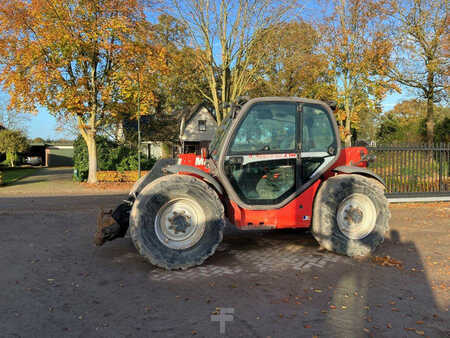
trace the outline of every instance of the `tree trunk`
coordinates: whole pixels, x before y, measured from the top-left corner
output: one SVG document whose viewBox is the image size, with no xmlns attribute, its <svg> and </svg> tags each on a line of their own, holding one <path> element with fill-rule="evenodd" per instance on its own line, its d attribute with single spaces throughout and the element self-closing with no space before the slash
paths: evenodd
<svg viewBox="0 0 450 338">
<path fill-rule="evenodd" d="M 428 95 L 427 99 L 427 103 L 426 124 L 426 137 L 428 145 L 430 146 L 433 144 L 434 136 L 434 108 L 433 97 Z"/>
<path fill-rule="evenodd" d="M 10 153 L 9 156 L 11 167 L 14 167 L 15 153 Z"/>
<path fill-rule="evenodd" d="M 351 112 L 350 105 L 348 101 L 348 98 L 346 98 L 345 101 L 345 107 L 346 117 L 344 131 L 344 143 L 345 147 L 351 147 L 351 140 L 352 136 L 351 129 Z"/>
<path fill-rule="evenodd" d="M 89 168 L 88 180 L 87 182 L 91 184 L 97 183 L 97 152 L 95 138 L 95 134 L 89 131 L 84 134 L 83 137 L 87 145 L 88 150 Z"/>
<path fill-rule="evenodd" d="M 161 155 L 163 159 L 172 158 L 171 148 L 169 144 L 164 142 L 162 142 L 161 145 L 161 149 L 162 155 Z"/>
</svg>

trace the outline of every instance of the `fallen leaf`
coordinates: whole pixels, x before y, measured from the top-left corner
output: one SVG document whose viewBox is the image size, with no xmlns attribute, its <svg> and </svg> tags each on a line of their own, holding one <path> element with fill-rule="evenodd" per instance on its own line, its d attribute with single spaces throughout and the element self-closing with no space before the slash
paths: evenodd
<svg viewBox="0 0 450 338">
<path fill-rule="evenodd" d="M 403 269 L 403 263 L 400 261 L 390 257 L 391 256 L 378 257 L 380 256 L 376 256 L 372 258 L 372 262 L 373 262 L 376 264 L 383 266 L 394 267 L 398 269 Z"/>
<path fill-rule="evenodd" d="M 425 332 L 421 330 L 415 330 L 416 334 L 423 336 L 425 335 Z"/>
<path fill-rule="evenodd" d="M 330 305 L 330 309 L 336 309 L 336 306 L 334 305 Z"/>
</svg>

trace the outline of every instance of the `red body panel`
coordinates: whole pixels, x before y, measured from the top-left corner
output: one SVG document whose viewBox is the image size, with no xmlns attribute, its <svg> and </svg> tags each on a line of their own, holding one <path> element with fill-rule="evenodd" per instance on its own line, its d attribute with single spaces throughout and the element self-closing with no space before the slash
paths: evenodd
<svg viewBox="0 0 450 338">
<path fill-rule="evenodd" d="M 368 165 L 367 161 L 360 161 L 362 156 L 368 155 L 368 150 L 364 147 L 350 147 L 342 149 L 339 157 L 337 161 L 332 166 L 329 171 L 339 166 L 348 166 L 350 165 L 362 167 L 367 167 Z"/>
<path fill-rule="evenodd" d="M 361 157 L 368 153 L 367 149 L 363 147 L 342 148 L 339 158 L 327 172 L 300 195 L 283 207 L 278 209 L 264 210 L 250 210 L 241 208 L 233 201 L 228 199 L 228 196 L 220 196 L 225 204 L 226 215 L 230 222 L 243 229 L 273 228 L 277 229 L 286 228 L 305 228 L 311 226 L 312 213 L 313 205 L 316 193 L 321 183 L 324 180 L 337 174 L 331 170 L 339 166 L 351 165 L 363 167 L 367 167 L 367 161 L 361 161 Z M 194 154 L 181 154 L 179 157 L 179 164 L 193 166 L 207 173 L 210 171 L 206 166 L 206 157 Z"/>
<path fill-rule="evenodd" d="M 231 201 L 229 202 L 227 218 L 238 227 L 247 229 L 256 228 L 274 228 L 278 229 L 285 228 L 302 228 L 309 227 L 311 223 L 312 212 L 314 199 L 317 190 L 321 182 L 320 178 L 316 182 L 300 195 L 288 204 L 280 209 L 264 210 L 249 210 L 240 208 L 235 202 Z"/>
</svg>

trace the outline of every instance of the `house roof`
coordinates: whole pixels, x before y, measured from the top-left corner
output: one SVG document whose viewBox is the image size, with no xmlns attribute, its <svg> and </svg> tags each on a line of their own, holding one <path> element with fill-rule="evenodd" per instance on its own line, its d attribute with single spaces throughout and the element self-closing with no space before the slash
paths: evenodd
<svg viewBox="0 0 450 338">
<path fill-rule="evenodd" d="M 189 108 L 186 108 L 180 115 L 179 122 L 181 126 L 180 129 L 180 134 L 183 134 L 185 128 L 189 123 L 192 118 L 204 108 L 205 108 L 213 120 L 217 122 L 215 115 L 211 112 L 211 110 L 207 105 L 203 103 L 199 103 Z"/>
<path fill-rule="evenodd" d="M 177 130 L 177 122 L 178 116 L 160 116 L 151 114 L 153 115 L 143 115 L 140 117 L 141 133 L 143 141 L 171 141 L 175 142 L 178 135 Z M 126 134 L 132 132 L 137 132 L 137 119 L 124 119 L 123 122 L 123 127 Z"/>
<path fill-rule="evenodd" d="M 181 116 L 185 118 L 185 125 L 187 125 L 192 118 L 202 109 L 205 108 L 212 118 L 216 121 L 216 117 L 213 114 L 208 106 L 203 103 L 200 103 L 186 109 L 182 114 L 183 115 Z"/>
</svg>

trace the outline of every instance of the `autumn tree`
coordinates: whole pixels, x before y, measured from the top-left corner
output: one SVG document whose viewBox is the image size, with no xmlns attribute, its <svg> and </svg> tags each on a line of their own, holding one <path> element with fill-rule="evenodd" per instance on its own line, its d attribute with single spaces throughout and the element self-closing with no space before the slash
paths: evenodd
<svg viewBox="0 0 450 338">
<path fill-rule="evenodd" d="M 428 106 L 426 101 L 417 99 L 405 100 L 395 105 L 392 109 L 388 111 L 381 117 L 379 122 L 378 137 L 379 141 L 386 143 L 394 142 L 415 143 L 426 141 L 427 137 L 426 124 L 427 110 Z M 440 142 L 444 139 L 442 135 L 445 128 L 445 118 L 450 118 L 450 108 L 434 104 L 433 110 L 440 118 L 435 120 L 436 124 L 434 129 L 438 131 L 439 137 L 435 137 L 434 142 Z M 446 133 L 450 133 L 449 129 Z"/>
<path fill-rule="evenodd" d="M 250 90 L 251 96 L 298 96 L 324 100 L 329 99 L 332 95 L 334 84 L 329 76 L 327 58 L 321 48 L 321 38 L 319 32 L 310 24 L 303 21 L 293 21 L 272 25 L 263 31 L 257 33 L 254 48 L 250 51 L 251 65 L 256 71 L 254 84 Z"/>
<path fill-rule="evenodd" d="M 197 66 L 198 71 L 203 73 L 208 82 L 208 91 L 199 88 L 204 98 L 210 101 L 215 110 L 218 123 L 222 121 L 224 114 L 222 103 L 231 102 L 246 92 L 250 85 L 254 80 L 255 68 L 250 66 L 249 52 L 254 48 L 256 32 L 260 32 L 275 24 L 283 21 L 286 14 L 293 6 L 294 1 L 258 0 L 171 0 L 177 10 L 177 17 L 187 27 L 190 38 L 196 50 L 200 50 Z"/>
<path fill-rule="evenodd" d="M 7 161 L 8 161 L 11 167 L 14 167 L 14 163 L 18 153 L 26 151 L 29 146 L 27 139 L 21 131 L 17 131 L 13 130 L 4 129 L 0 131 L 0 153 L 6 153 L 7 157 Z"/>
<path fill-rule="evenodd" d="M 324 28 L 325 44 L 325 51 L 328 56 L 330 73 L 334 78 L 336 89 L 335 96 L 340 108 L 337 112 L 337 118 L 342 138 L 347 146 L 351 145 L 352 129 L 359 127 L 360 117 L 360 112 L 364 110 L 370 110 L 374 112 L 382 112 L 378 107 L 380 102 L 388 91 L 396 87 L 385 77 L 390 67 L 389 60 L 392 46 L 385 33 L 380 22 L 381 18 L 375 11 L 377 3 L 371 0 L 331 0 L 333 8 L 331 15 L 327 17 Z"/>
<path fill-rule="evenodd" d="M 170 15 L 164 14 L 159 16 L 157 22 L 152 27 L 155 42 L 165 50 L 165 72 L 159 72 L 157 79 L 153 85 L 153 92 L 155 96 L 155 102 L 152 114 L 141 118 L 140 128 L 143 140 L 148 141 L 158 141 L 172 144 L 178 141 L 179 127 L 179 114 L 185 109 L 205 100 L 201 94 L 200 90 L 208 90 L 207 82 L 202 72 L 198 71 L 197 67 L 198 51 L 188 45 L 189 36 L 183 23 Z M 124 132 L 122 140 L 133 147 L 137 145 L 137 123 L 133 109 L 128 111 L 125 115 L 122 124 Z"/>
<path fill-rule="evenodd" d="M 162 112 L 166 112 L 171 113 L 179 111 L 189 106 L 193 106 L 205 100 L 201 93 L 208 91 L 208 83 L 206 78 L 202 72 L 199 72 L 197 66 L 201 55 L 201 51 L 197 50 L 189 45 L 189 35 L 186 27 L 183 22 L 169 15 L 165 14 L 158 17 L 158 21 L 153 27 L 155 34 L 155 38 L 162 47 L 166 48 L 166 61 L 167 71 L 159 77 L 158 86 L 155 94 L 157 95 L 157 108 Z"/>
<path fill-rule="evenodd" d="M 396 42 L 396 48 L 392 58 L 394 66 L 389 73 L 390 77 L 402 85 L 414 89 L 421 98 L 427 102 L 426 117 L 427 143 L 433 143 L 435 116 L 434 104 L 439 102 L 448 100 L 448 62 L 449 50 L 448 45 L 449 33 L 448 0 L 403 0 L 401 1 L 388 1 L 382 11 L 390 17 L 392 40 Z"/>
<path fill-rule="evenodd" d="M 0 103 L 0 125 L 8 129 L 25 131 L 27 123 L 29 122 L 30 118 L 29 114 L 24 113 L 16 110 L 7 108 L 7 103 Z"/>
<path fill-rule="evenodd" d="M 2 65 L 0 79 L 4 89 L 8 91 L 11 97 L 10 106 L 20 111 L 34 112 L 38 106 L 45 107 L 51 114 L 61 117 L 72 115 L 76 117 L 79 130 L 87 145 L 89 154 L 89 173 L 88 182 L 92 183 L 96 182 L 97 161 L 95 137 L 99 129 L 125 110 L 136 108 L 136 75 L 141 75 L 140 92 L 141 108 L 143 113 L 150 109 L 154 101 L 152 89 L 156 73 L 164 63 L 164 51 L 153 45 L 150 25 L 147 21 L 144 11 L 146 2 L 137 0 L 6 0 L 0 4 L 0 61 Z"/>
</svg>

